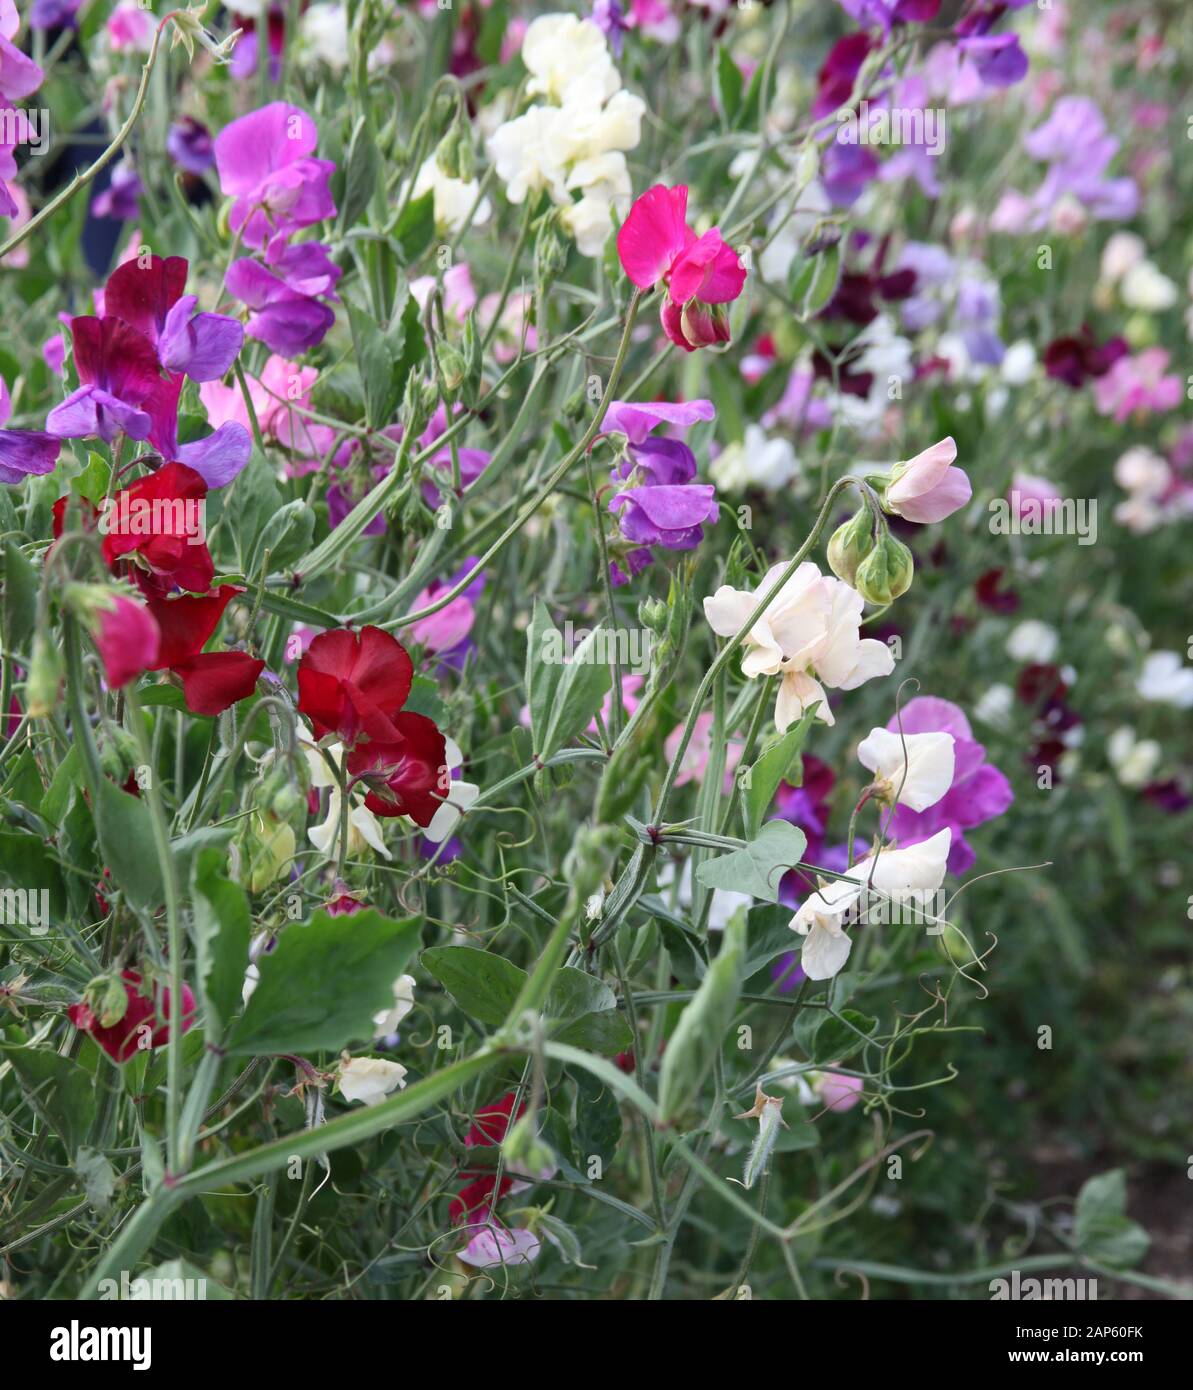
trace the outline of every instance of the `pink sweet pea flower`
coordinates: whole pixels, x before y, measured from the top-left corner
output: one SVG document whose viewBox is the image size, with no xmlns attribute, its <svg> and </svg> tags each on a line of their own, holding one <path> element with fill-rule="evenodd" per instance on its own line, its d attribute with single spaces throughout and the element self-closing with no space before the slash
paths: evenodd
<svg viewBox="0 0 1193 1390">
<path fill-rule="evenodd" d="M 1015 474 L 1007 494 L 1012 515 L 1017 522 L 1027 522 L 1034 525 L 1038 520 L 1055 514 L 1064 495 L 1049 480 L 1030 474 Z"/>
<path fill-rule="evenodd" d="M 617 236 L 619 258 L 629 279 L 642 290 L 649 289 L 661 282 L 668 291 L 661 310 L 661 324 L 669 339 L 688 352 L 729 338 L 728 320 L 722 306 L 740 297 L 747 273 L 736 252 L 726 244 L 717 227 L 698 237 L 686 221 L 688 187 L 669 188 L 660 184 L 652 187 L 635 201 Z"/>
<path fill-rule="evenodd" d="M 884 504 L 887 510 L 908 520 L 919 523 L 937 522 L 952 514 L 970 500 L 972 489 L 967 475 L 962 469 L 952 466 L 957 454 L 955 441 L 950 435 L 908 461 L 896 466 L 885 494 Z"/>
<path fill-rule="evenodd" d="M 538 1257 L 542 1244 L 531 1231 L 525 1228 L 506 1228 L 494 1224 L 479 1228 L 457 1257 L 464 1263 L 481 1269 L 504 1265 L 509 1266 L 530 1264 Z"/>
<path fill-rule="evenodd" d="M 835 1112 L 847 1111 L 857 1104 L 861 1098 L 864 1084 L 861 1078 L 828 1071 L 821 1074 L 813 1087 L 828 1109 Z"/>
<path fill-rule="evenodd" d="M 674 784 L 677 788 L 693 781 L 703 783 L 711 755 L 712 728 L 714 720 L 713 711 L 705 711 L 698 716 Z M 743 748 L 740 741 L 731 740 L 726 747 L 723 794 L 728 795 L 732 788 L 734 772 L 742 756 Z M 665 741 L 664 753 L 669 763 L 673 759 L 679 747 L 685 726 L 681 723 L 674 728 Z"/>
<path fill-rule="evenodd" d="M 1116 422 L 1123 423 L 1137 411 L 1168 411 L 1179 405 L 1183 395 L 1183 382 L 1177 374 L 1165 375 L 1170 359 L 1170 352 L 1155 346 L 1130 357 L 1120 357 L 1105 375 L 1096 380 L 1094 386 L 1096 408 L 1101 415 L 1113 415 Z"/>
<path fill-rule="evenodd" d="M 160 641 L 160 630 L 155 618 L 145 605 L 123 595 L 115 595 L 110 607 L 100 612 L 94 636 L 95 644 L 105 667 L 105 681 L 110 689 L 117 689 L 157 665 Z"/>
</svg>

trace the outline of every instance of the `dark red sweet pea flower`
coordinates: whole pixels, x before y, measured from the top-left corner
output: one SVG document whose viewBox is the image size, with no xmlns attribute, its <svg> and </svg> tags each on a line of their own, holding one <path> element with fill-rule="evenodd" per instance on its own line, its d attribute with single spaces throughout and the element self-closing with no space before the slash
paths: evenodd
<svg viewBox="0 0 1193 1390">
<path fill-rule="evenodd" d="M 1114 363 L 1129 353 L 1128 343 L 1121 337 L 1113 338 L 1099 346 L 1088 326 L 1083 326 L 1078 335 L 1058 338 L 1049 343 L 1043 354 L 1043 362 L 1047 376 L 1064 382 L 1073 389 L 1078 389 L 1090 378 L 1097 378 L 1106 374 Z"/>
<path fill-rule="evenodd" d="M 198 655 L 217 627 L 228 604 L 235 595 L 245 592 L 243 586 L 221 585 L 216 591 L 206 594 L 181 594 L 171 597 L 149 598 L 147 605 L 157 623 L 161 637 L 156 669 L 175 667 Z"/>
<path fill-rule="evenodd" d="M 995 568 L 984 573 L 976 580 L 974 587 L 976 599 L 981 606 L 992 612 L 1003 614 L 1014 613 L 1020 606 L 1020 597 L 1017 591 L 1009 587 L 1004 587 L 1005 569 Z"/>
<path fill-rule="evenodd" d="M 67 1008 L 68 1017 L 75 1027 L 87 1033 L 117 1063 L 126 1063 L 140 1051 L 165 1045 L 169 1041 L 170 990 L 164 986 L 154 987 L 151 993 L 143 992 L 142 976 L 138 971 L 130 969 L 121 972 L 128 1004 L 123 1018 L 109 1027 L 103 1027 L 90 1007 L 82 1001 Z M 193 1025 L 196 1009 L 195 997 L 190 987 L 183 984 L 182 1028 L 185 1033 Z"/>
<path fill-rule="evenodd" d="M 851 96 L 857 75 L 870 51 L 878 46 L 878 40 L 865 32 L 858 32 L 846 36 L 839 40 L 830 51 L 817 76 L 817 94 L 812 107 L 812 117 L 818 119 L 838 109 Z"/>
<path fill-rule="evenodd" d="M 265 662 L 241 650 L 199 654 L 187 662 L 176 664 L 171 670 L 181 679 L 186 703 L 191 712 L 201 715 L 214 716 L 253 694 L 258 679 L 264 669 Z"/>
<path fill-rule="evenodd" d="M 367 626 L 358 633 L 342 628 L 317 635 L 300 660 L 298 672 L 299 711 L 309 718 L 317 739 L 334 733 L 347 744 L 354 744 L 363 734 L 373 739 L 398 743 L 404 742 L 394 719 L 408 698 L 413 678 L 413 665 L 409 654 L 395 638 L 375 627 Z"/>
<path fill-rule="evenodd" d="M 496 1101 L 475 1112 L 474 1122 L 464 1140 L 465 1147 L 482 1147 L 500 1145 L 504 1140 L 512 1118 L 520 1119 L 525 1110 L 525 1103 L 518 1107 L 517 1115 L 513 1114 L 517 1093 L 511 1091 Z"/>
<path fill-rule="evenodd" d="M 215 568 L 204 539 L 203 506 L 208 489 L 203 477 L 183 463 L 172 462 L 132 483 L 107 500 L 98 525 L 103 533 L 102 557 L 113 572 L 126 572 L 119 562 L 136 554 L 139 562 L 128 562 L 127 571 L 148 598 L 163 597 L 177 587 L 201 594 L 210 588 Z"/>
<path fill-rule="evenodd" d="M 420 714 L 402 711 L 391 719 L 396 735 L 395 739 L 371 741 L 356 746 L 348 755 L 348 772 L 367 787 L 366 806 L 376 814 L 383 816 L 408 816 L 424 829 L 429 824 L 450 787 L 451 779 L 446 763 L 446 749 L 444 737 L 432 720 Z"/>
<path fill-rule="evenodd" d="M 463 1187 L 451 1201 L 449 1208 L 450 1218 L 455 1225 L 470 1221 L 475 1213 L 487 1214 L 492 1203 L 495 1187 L 497 1198 L 504 1196 L 514 1186 L 510 1176 L 503 1175 L 498 1188 L 496 1173 L 490 1173 L 480 1177 Z"/>
</svg>

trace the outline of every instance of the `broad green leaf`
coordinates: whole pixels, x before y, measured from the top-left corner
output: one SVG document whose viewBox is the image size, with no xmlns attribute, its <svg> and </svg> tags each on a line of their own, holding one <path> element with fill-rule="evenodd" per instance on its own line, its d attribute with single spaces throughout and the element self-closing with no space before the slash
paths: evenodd
<svg viewBox="0 0 1193 1390">
<path fill-rule="evenodd" d="M 504 1022 L 528 977 L 526 972 L 497 954 L 470 947 L 448 946 L 424 950 L 420 958 L 421 965 L 441 983 L 462 1010 L 481 1023 L 496 1027 Z"/>
<path fill-rule="evenodd" d="M 146 802 L 139 797 L 123 791 L 107 778 L 102 778 L 93 792 L 96 800 L 95 819 L 99 848 L 105 864 L 111 870 L 113 878 L 135 904 L 148 911 L 155 911 L 165 897 L 159 858 L 155 848 L 150 811 Z"/>
<path fill-rule="evenodd" d="M 784 735 L 768 747 L 748 769 L 737 774 L 739 784 L 742 788 L 742 807 L 746 839 L 753 838 L 758 832 L 780 784 L 787 776 L 792 764 L 798 757 L 814 716 L 814 711 L 810 710 Z"/>
<path fill-rule="evenodd" d="M 562 635 L 555 626 L 543 601 L 536 598 L 527 634 L 525 681 L 531 720 L 531 729 L 536 746 L 542 743 L 562 671 Z"/>
<path fill-rule="evenodd" d="M 841 263 L 840 242 L 835 242 L 824 247 L 815 254 L 795 261 L 789 276 L 789 296 L 795 306 L 798 318 L 805 320 L 815 317 L 830 301 L 836 289 L 840 277 Z"/>
<path fill-rule="evenodd" d="M 538 751 L 539 757 L 545 759 L 561 749 L 588 726 L 601 708 L 604 695 L 609 690 L 612 678 L 609 664 L 601 658 L 604 637 L 599 626 L 588 634 L 571 655 L 571 660 L 561 668 L 552 703 Z"/>
<path fill-rule="evenodd" d="M 31 636 L 36 626 L 39 579 L 38 573 L 11 537 L 6 541 L 4 550 L 3 591 L 3 641 L 0 645 L 6 653 L 28 652 Z"/>
<path fill-rule="evenodd" d="M 721 888 L 751 895 L 769 902 L 777 902 L 780 882 L 784 873 L 801 860 L 806 844 L 806 835 L 787 821 L 775 820 L 766 823 L 756 837 L 742 849 L 722 854 L 699 865 L 696 871 L 696 879 L 706 888 Z"/>
<path fill-rule="evenodd" d="M 803 1049 L 809 1059 L 825 1066 L 842 1063 L 862 1048 L 865 1038 L 875 1034 L 879 1020 L 853 1009 L 845 1008 L 837 1018 L 823 1010 L 802 1010 L 798 1019 L 794 1035 L 796 1043 Z"/>
<path fill-rule="evenodd" d="M 226 857 L 221 850 L 209 846 L 197 854 L 191 867 L 192 927 L 196 958 L 196 974 L 204 1004 L 208 1031 L 217 1037 L 227 1026 L 240 1003 L 251 933 L 251 915 L 248 900 L 242 888 L 221 874 Z"/>
<path fill-rule="evenodd" d="M 95 1113 L 96 1095 L 94 1078 L 76 1061 L 45 1048 L 3 1047 L 5 1052 L 34 1110 L 48 1127 L 62 1142 L 68 1154 L 74 1156 L 86 1139 Z"/>
<path fill-rule="evenodd" d="M 609 1056 L 628 1051 L 633 1043 L 633 1036 L 627 1023 L 620 1011 L 616 1009 L 587 1013 L 550 1031 L 554 1040 L 605 1056 Z"/>
<path fill-rule="evenodd" d="M 744 83 L 742 74 L 725 45 L 718 45 L 714 75 L 714 94 L 717 108 L 726 127 L 733 125 L 740 108 Z"/>
<path fill-rule="evenodd" d="M 431 189 L 422 195 L 412 199 L 393 228 L 392 235 L 398 246 L 402 266 L 409 266 L 420 257 L 433 240 L 435 231 L 434 212 L 434 195 Z"/>
<path fill-rule="evenodd" d="M 1126 1215 L 1127 1196 L 1125 1174 L 1120 1168 L 1088 1179 L 1078 1194 L 1075 1213 L 1074 1233 L 1079 1250 L 1092 1259 L 1114 1268 L 1129 1268 L 1139 1263 L 1149 1249 L 1150 1239 L 1146 1231 Z"/>
<path fill-rule="evenodd" d="M 589 1012 L 601 1012 L 616 1008 L 616 998 L 611 988 L 597 977 L 579 969 L 564 966 L 557 972 L 543 1010 L 547 1017 L 564 1020 L 576 1019 Z"/>
<path fill-rule="evenodd" d="M 380 157 L 366 117 L 362 115 L 358 119 L 349 144 L 339 222 L 341 229 L 350 229 L 363 217 L 371 201 L 380 169 Z"/>
<path fill-rule="evenodd" d="M 350 915 L 332 916 L 320 908 L 307 923 L 290 925 L 280 936 L 276 949 L 259 961 L 260 980 L 225 1049 L 234 1054 L 335 1051 L 373 1036 L 373 1016 L 392 1003 L 392 986 L 417 948 L 421 918 L 392 919 L 371 908 Z"/>
</svg>

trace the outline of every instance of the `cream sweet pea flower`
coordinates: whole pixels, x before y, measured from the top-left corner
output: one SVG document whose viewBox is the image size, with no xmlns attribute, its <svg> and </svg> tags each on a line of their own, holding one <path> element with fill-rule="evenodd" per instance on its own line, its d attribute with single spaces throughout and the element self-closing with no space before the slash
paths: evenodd
<svg viewBox="0 0 1193 1390">
<path fill-rule="evenodd" d="M 336 851 L 340 825 L 341 797 L 338 784 L 320 751 L 304 741 L 302 747 L 307 759 L 312 788 L 331 788 L 328 811 L 323 823 L 308 829 L 308 840 L 322 853 L 331 857 Z M 379 821 L 356 793 L 350 793 L 348 848 L 349 854 L 359 854 L 368 846 L 388 861 L 393 856 L 386 847 Z M 328 745 L 327 753 L 338 766 L 344 754 L 341 744 Z"/>
<path fill-rule="evenodd" d="M 477 198 L 480 182 L 475 179 L 467 181 L 450 177 L 444 173 L 433 154 L 423 162 L 415 179 L 413 196 L 420 197 L 429 192 L 433 192 L 434 219 L 437 230 L 455 233 L 461 230 Z M 492 210 L 491 204 L 486 197 L 479 204 L 472 224 L 479 227 L 488 221 Z"/>
<path fill-rule="evenodd" d="M 573 86 L 594 91 L 602 101 L 613 95 L 620 87 L 620 77 L 609 53 L 604 33 L 593 21 L 568 14 L 549 14 L 535 19 L 526 30 L 522 46 L 522 61 L 532 77 L 526 88 L 530 95 L 542 95 L 552 102 L 561 104 Z"/>
<path fill-rule="evenodd" d="M 344 1053 L 338 1071 L 338 1090 L 347 1101 L 360 1101 L 367 1106 L 379 1104 L 392 1090 L 404 1088 L 407 1069 L 401 1064 L 384 1059 L 371 1057 L 352 1057 Z"/>
<path fill-rule="evenodd" d="M 883 850 L 876 856 L 868 856 L 848 871 L 845 879 L 833 881 L 809 897 L 791 919 L 790 928 L 806 938 L 801 955 L 801 965 L 808 978 L 816 980 L 832 978 L 842 969 L 850 953 L 852 943 L 844 928 L 844 918 L 867 887 L 884 894 L 917 891 L 935 891 L 943 883 L 952 836 L 951 829 L 945 828 L 929 839 L 902 850 Z"/>
<path fill-rule="evenodd" d="M 415 981 L 412 976 L 404 974 L 394 981 L 393 988 L 394 1003 L 390 1008 L 379 1011 L 373 1018 L 374 1028 L 374 1037 L 384 1037 L 395 1032 L 402 1019 L 413 1009 Z"/>
<path fill-rule="evenodd" d="M 780 732 L 784 732 L 818 701 L 817 717 L 831 726 L 834 722 L 823 687 L 853 690 L 871 678 L 893 672 L 894 657 L 885 643 L 859 637 L 863 600 L 858 593 L 836 577 L 823 575 L 811 561 L 801 564 L 746 636 L 741 670 L 748 677 L 782 674 L 774 718 Z M 756 591 L 740 591 L 724 585 L 704 601 L 705 616 L 719 636 L 733 636 L 749 618 L 761 598 L 775 586 L 787 566 L 781 564 L 770 568 Z"/>
<path fill-rule="evenodd" d="M 952 785 L 955 764 L 953 735 L 941 731 L 902 735 L 877 726 L 858 746 L 858 757 L 863 766 L 873 772 L 880 799 L 891 805 L 901 804 L 918 813 L 938 802 Z"/>
<path fill-rule="evenodd" d="M 439 844 L 451 835 L 465 812 L 474 804 L 480 794 L 479 787 L 467 781 L 452 779 L 446 796 L 423 832 L 425 838 L 435 844 Z M 463 755 L 458 745 L 451 738 L 445 738 L 446 762 L 449 773 L 462 765 Z"/>
</svg>

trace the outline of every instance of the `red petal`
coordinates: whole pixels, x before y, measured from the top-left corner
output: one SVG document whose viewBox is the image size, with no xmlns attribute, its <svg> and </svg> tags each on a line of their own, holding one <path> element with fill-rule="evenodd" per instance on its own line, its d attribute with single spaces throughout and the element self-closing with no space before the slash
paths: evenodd
<svg viewBox="0 0 1193 1390">
<path fill-rule="evenodd" d="M 248 653 L 231 651 L 198 655 L 187 662 L 174 667 L 174 673 L 181 678 L 187 707 L 192 713 L 211 716 L 218 715 L 233 704 L 253 694 L 257 680 L 264 668 L 265 661 L 253 658 Z"/>
</svg>

